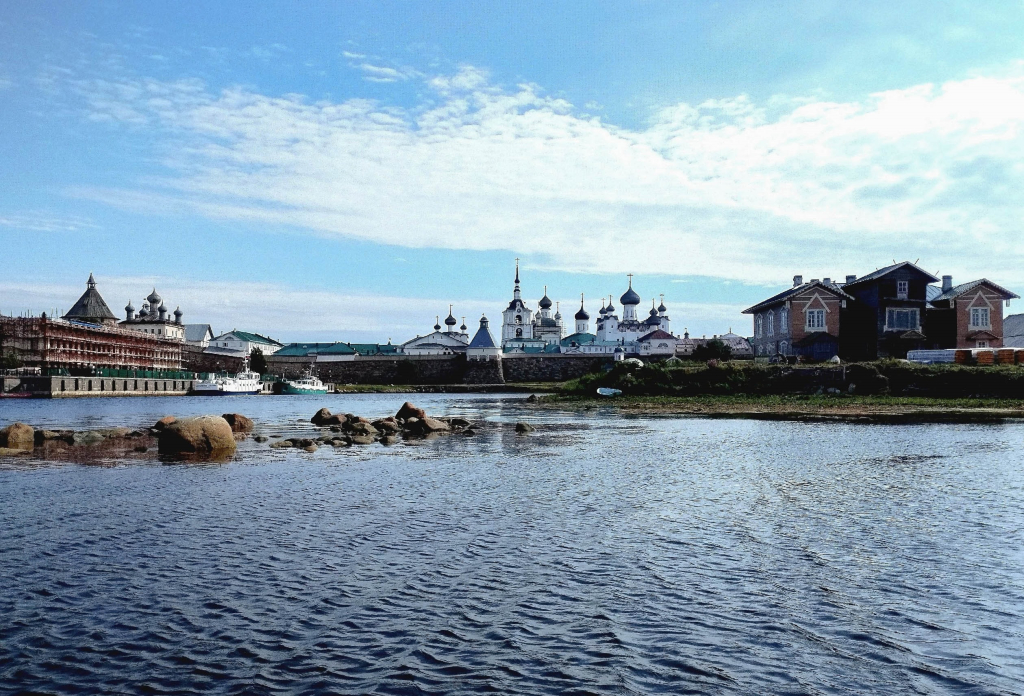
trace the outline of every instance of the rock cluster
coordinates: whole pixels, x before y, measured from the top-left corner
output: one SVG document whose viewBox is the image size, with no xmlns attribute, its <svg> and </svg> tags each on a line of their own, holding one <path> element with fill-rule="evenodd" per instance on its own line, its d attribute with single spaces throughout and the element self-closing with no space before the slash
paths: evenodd
<svg viewBox="0 0 1024 696">
<path fill-rule="evenodd" d="M 464 418 L 432 417 L 407 401 L 394 416 L 373 420 L 352 414 L 332 414 L 327 408 L 321 408 L 310 418 L 311 423 L 327 431 L 317 439 L 301 438 L 289 438 L 270 444 L 271 448 L 299 448 L 314 452 L 318 444 L 336 447 L 347 447 L 353 445 L 364 445 L 379 442 L 384 445 L 396 444 L 399 437 L 407 439 L 423 438 L 456 432 L 472 434 L 471 423 Z"/>
<path fill-rule="evenodd" d="M 234 452 L 237 446 L 231 424 L 222 416 L 200 416 L 189 418 L 177 419 L 159 430 L 158 439 L 158 449 L 161 454 L 217 454 Z"/>
</svg>

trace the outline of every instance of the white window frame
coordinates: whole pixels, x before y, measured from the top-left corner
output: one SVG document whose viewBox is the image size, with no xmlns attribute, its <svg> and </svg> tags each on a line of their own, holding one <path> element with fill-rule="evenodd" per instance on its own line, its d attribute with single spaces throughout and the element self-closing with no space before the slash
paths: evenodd
<svg viewBox="0 0 1024 696">
<path fill-rule="evenodd" d="M 788 333 L 789 310 L 784 307 L 780 310 L 779 333 L 783 335 Z"/>
<path fill-rule="evenodd" d="M 757 338 L 761 338 L 763 334 L 763 315 L 758 314 L 756 318 L 756 329 L 755 333 Z"/>
<path fill-rule="evenodd" d="M 977 340 L 976 343 L 976 348 L 988 348 L 989 344 L 988 340 Z"/>
<path fill-rule="evenodd" d="M 972 307 L 970 310 L 970 328 L 991 328 L 991 310 L 987 307 Z M 985 320 L 984 324 L 976 320 L 981 318 L 983 316 Z"/>
<path fill-rule="evenodd" d="M 775 332 L 775 317 L 774 313 L 770 311 L 767 316 L 768 317 L 768 321 L 767 336 L 774 336 Z"/>
<path fill-rule="evenodd" d="M 897 280 L 897 299 L 907 299 L 909 295 L 909 281 L 903 280 Z"/>
<path fill-rule="evenodd" d="M 826 309 L 808 309 L 805 313 L 805 328 L 811 331 L 826 330 Z"/>
<path fill-rule="evenodd" d="M 920 330 L 920 310 L 917 308 L 899 308 L 889 307 L 887 310 L 885 327 L 886 331 L 901 331 Z M 909 326 L 896 326 L 895 323 L 890 323 L 890 319 L 897 313 L 913 313 L 913 316 L 916 318 L 914 324 Z"/>
</svg>

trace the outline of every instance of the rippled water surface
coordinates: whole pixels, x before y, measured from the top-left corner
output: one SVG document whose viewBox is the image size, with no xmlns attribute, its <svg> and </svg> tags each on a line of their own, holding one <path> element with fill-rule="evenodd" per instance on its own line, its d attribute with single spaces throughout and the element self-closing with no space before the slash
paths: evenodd
<svg viewBox="0 0 1024 696">
<path fill-rule="evenodd" d="M 489 421 L 476 437 L 455 436 L 422 442 L 306 453 L 267 449 L 249 440 L 227 464 L 166 465 L 157 461 L 84 465 L 9 461 L 0 466 L 0 692 L 87 693 L 540 693 L 1022 693 L 1024 683 L 1024 425 L 894 426 L 620 417 L 610 412 L 530 410 L 520 397 L 425 395 L 414 400 L 431 412 Z M 311 432 L 307 418 L 320 406 L 376 417 L 396 411 L 402 395 L 310 397 L 250 397 L 216 402 L 181 397 L 0 403 L 0 425 L 18 419 L 39 426 L 147 425 L 163 415 L 233 410 L 252 416 L 261 432 Z M 539 430 L 523 438 L 496 424 L 529 419 Z"/>
</svg>

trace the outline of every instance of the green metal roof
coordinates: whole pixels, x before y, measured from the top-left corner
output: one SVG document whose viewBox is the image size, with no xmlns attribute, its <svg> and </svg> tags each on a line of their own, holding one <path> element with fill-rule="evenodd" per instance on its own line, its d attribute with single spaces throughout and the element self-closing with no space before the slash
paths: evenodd
<svg viewBox="0 0 1024 696">
<path fill-rule="evenodd" d="M 352 347 L 344 343 L 335 342 L 331 343 L 292 343 L 284 346 L 275 353 L 273 357 L 302 357 L 310 355 L 340 355 L 355 354 L 356 352 Z"/>
<path fill-rule="evenodd" d="M 233 330 L 222 335 L 232 334 L 241 340 L 256 343 L 260 343 L 279 346 L 284 345 L 273 339 L 254 333 L 236 330 Z"/>
<path fill-rule="evenodd" d="M 375 355 L 392 355 L 397 354 L 398 350 L 397 346 L 390 344 L 356 343 L 349 343 L 348 345 L 357 353 L 364 356 Z"/>
</svg>

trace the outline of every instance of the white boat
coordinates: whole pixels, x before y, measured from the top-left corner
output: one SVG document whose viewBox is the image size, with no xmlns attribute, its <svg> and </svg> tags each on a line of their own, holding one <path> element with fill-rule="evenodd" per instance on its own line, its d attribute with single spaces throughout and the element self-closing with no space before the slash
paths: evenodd
<svg viewBox="0 0 1024 696">
<path fill-rule="evenodd" d="M 293 380 L 284 380 L 281 390 L 281 394 L 297 394 L 301 395 L 322 394 L 326 394 L 328 390 L 328 386 L 321 381 L 318 377 L 313 374 L 312 365 L 302 378 Z"/>
<path fill-rule="evenodd" d="M 195 384 L 192 391 L 196 395 L 220 396 L 243 395 L 252 395 L 259 394 L 261 390 L 261 374 L 250 371 L 248 359 L 243 363 L 243 371 L 232 376 L 225 373 L 212 376 Z"/>
<path fill-rule="evenodd" d="M 601 387 L 597 389 L 597 394 L 601 396 L 609 397 L 621 395 L 621 390 L 612 388 Z"/>
</svg>

